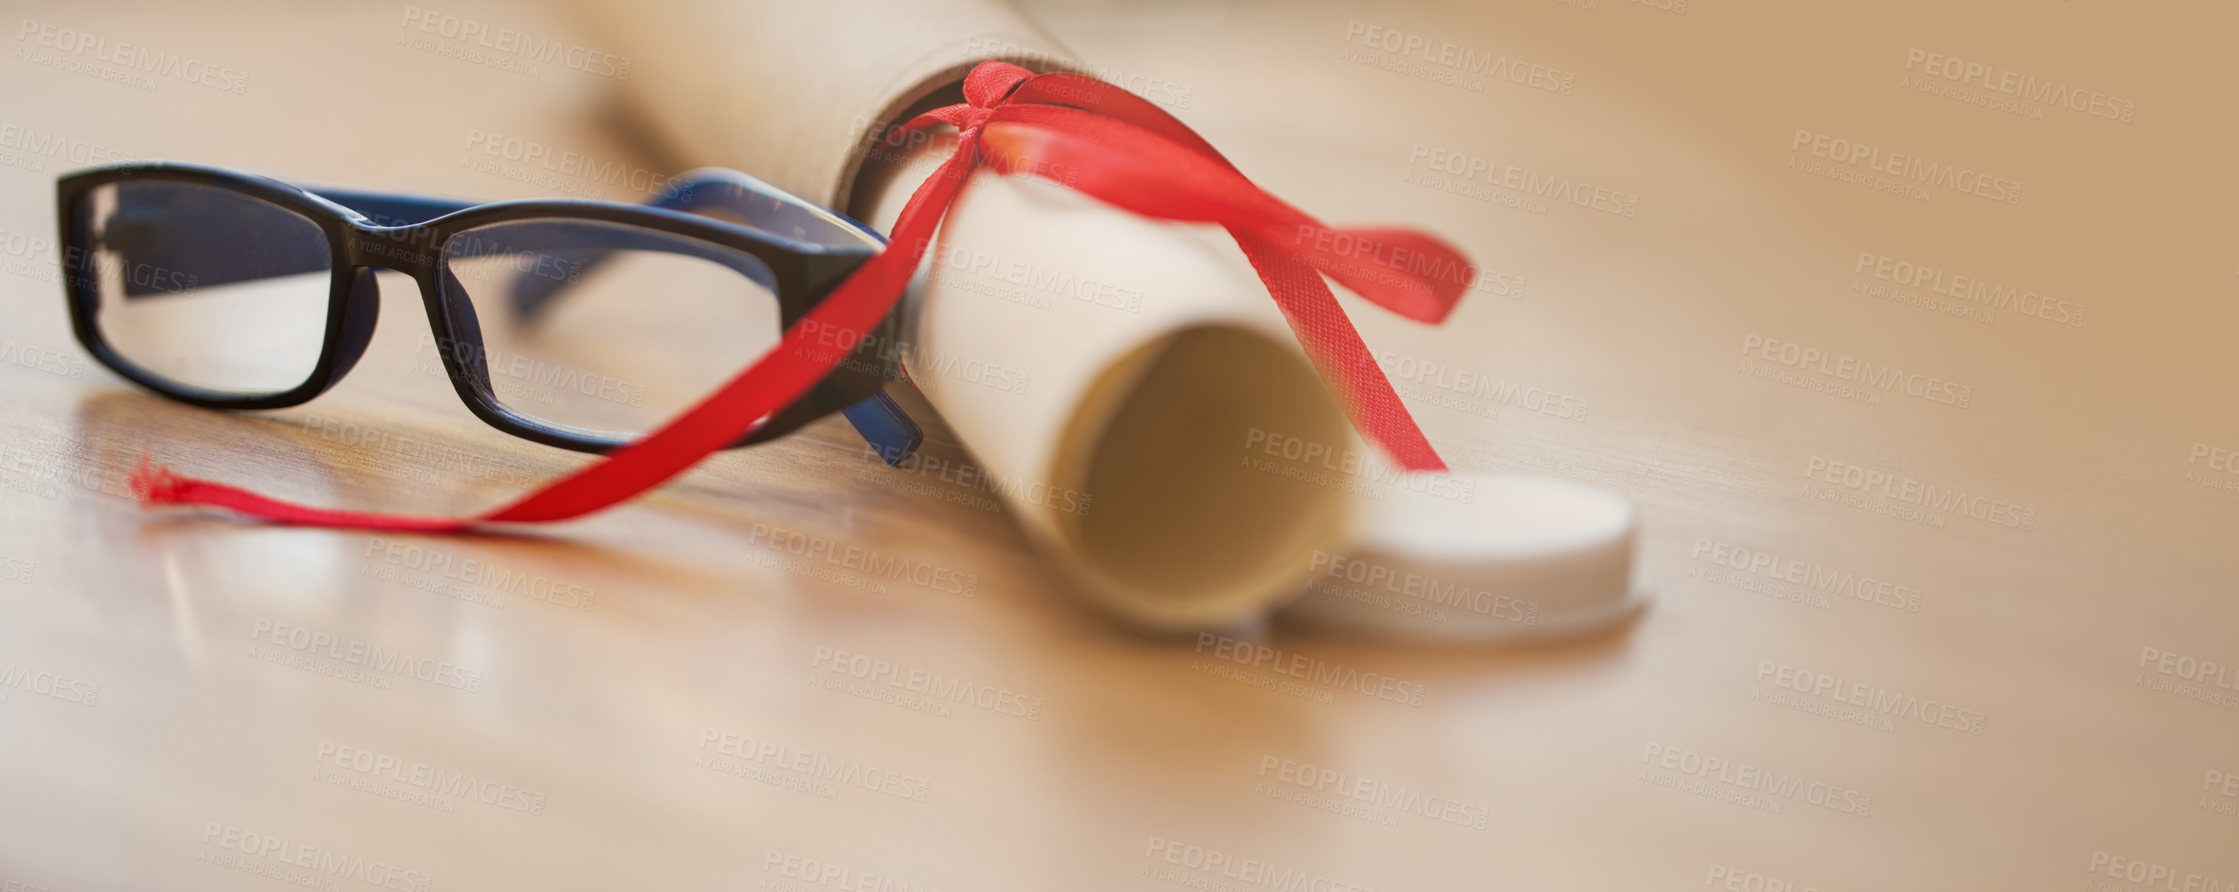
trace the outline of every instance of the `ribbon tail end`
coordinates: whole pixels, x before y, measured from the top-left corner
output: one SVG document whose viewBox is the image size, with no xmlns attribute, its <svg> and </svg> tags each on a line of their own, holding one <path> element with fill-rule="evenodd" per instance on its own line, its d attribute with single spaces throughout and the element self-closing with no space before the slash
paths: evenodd
<svg viewBox="0 0 2239 892">
<path fill-rule="evenodd" d="M 151 510 L 159 506 L 179 504 L 178 477 L 165 466 L 154 462 L 151 452 L 144 449 L 133 471 L 127 480 L 128 487 L 143 510 Z"/>
</svg>

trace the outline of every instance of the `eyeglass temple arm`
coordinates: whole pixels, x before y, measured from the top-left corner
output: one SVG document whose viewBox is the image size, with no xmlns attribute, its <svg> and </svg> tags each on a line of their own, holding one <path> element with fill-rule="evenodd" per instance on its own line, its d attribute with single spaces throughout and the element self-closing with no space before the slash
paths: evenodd
<svg viewBox="0 0 2239 892">
<path fill-rule="evenodd" d="M 651 206 L 740 221 L 754 228 L 814 243 L 848 233 L 817 210 L 774 197 L 769 186 L 737 172 L 712 169 L 693 173 L 676 181 L 668 190 L 646 203 Z M 880 391 L 843 409 L 844 416 L 888 466 L 899 466 L 923 443 L 922 430 L 892 398 Z M 510 300 L 519 317 L 531 321 L 546 312 L 553 301 L 612 252 L 593 248 L 569 257 L 575 275 L 564 277 L 519 276 L 514 280 Z"/>
<path fill-rule="evenodd" d="M 882 244 L 876 235 L 814 206 L 790 198 L 769 185 L 737 171 L 720 168 L 702 168 L 674 180 L 668 189 L 646 202 L 648 206 L 697 214 L 743 224 L 749 228 L 813 245 L 841 245 L 877 248 Z M 511 301 L 522 318 L 532 319 L 543 312 L 551 300 L 561 295 L 573 281 L 533 280 L 525 278 L 515 283 Z M 609 253 L 593 250 L 574 259 L 585 269 L 601 261 Z"/>
</svg>

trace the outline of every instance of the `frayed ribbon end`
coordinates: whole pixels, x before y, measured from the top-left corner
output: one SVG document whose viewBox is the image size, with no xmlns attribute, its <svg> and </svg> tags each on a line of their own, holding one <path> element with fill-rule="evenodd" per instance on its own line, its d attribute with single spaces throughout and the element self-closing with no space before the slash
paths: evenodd
<svg viewBox="0 0 2239 892">
<path fill-rule="evenodd" d="M 166 467 L 153 463 L 150 454 L 144 450 L 135 469 L 128 479 L 128 485 L 142 509 L 148 509 L 163 505 L 178 503 L 180 479 Z"/>
</svg>

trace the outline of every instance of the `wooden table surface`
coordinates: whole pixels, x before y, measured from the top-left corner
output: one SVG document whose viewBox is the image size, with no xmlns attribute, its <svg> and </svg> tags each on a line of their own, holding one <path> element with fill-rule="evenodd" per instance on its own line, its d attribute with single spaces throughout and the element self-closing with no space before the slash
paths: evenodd
<svg viewBox="0 0 2239 892">
<path fill-rule="evenodd" d="M 986 492 L 872 462 L 837 418 L 775 445 L 723 456 L 639 502 L 580 523 L 510 537 L 369 536 L 137 510 L 121 481 L 144 451 L 186 470 L 334 505 L 472 510 L 581 460 L 483 427 L 449 393 L 401 279 L 371 352 L 346 384 L 301 409 L 229 415 L 164 402 L 93 365 L 70 336 L 56 280 L 52 180 L 109 159 L 176 158 L 328 182 L 494 199 L 569 194 L 632 200 L 676 167 L 615 108 L 598 41 L 560 10 L 500 4 L 86 4 L 12 3 L 0 111 L 0 889 L 1375 889 L 2239 889 L 2239 364 L 2229 5 L 1896 2 L 1838 10 L 1757 0 L 1523 0 L 1508 4 L 1038 2 L 1029 9 L 1101 73 L 1166 103 L 1270 189 L 1333 221 L 1403 221 L 1449 235 L 1496 277 L 1439 329 L 1356 312 L 1437 445 L 1460 466 L 1560 476 L 1620 490 L 1643 509 L 1639 578 L 1656 600 L 1637 624 L 1587 640 L 1523 649 L 1443 647 L 1271 628 L 1267 644 L 1422 686 L 1419 707 L 1308 683 L 1305 697 L 1216 674 L 1195 641 L 1145 641 L 1074 605 Z M 879 549 L 973 584 L 918 586 L 787 552 L 796 543 Z M 590 50 L 533 65 L 468 33 Z M 1865 367 L 1904 369 L 1917 393 L 1858 384 Z M 400 673 L 353 667 L 350 648 L 405 656 Z M 934 676 L 977 693 L 951 701 L 907 689 Z M 941 436 L 929 454 L 970 461 Z"/>
</svg>

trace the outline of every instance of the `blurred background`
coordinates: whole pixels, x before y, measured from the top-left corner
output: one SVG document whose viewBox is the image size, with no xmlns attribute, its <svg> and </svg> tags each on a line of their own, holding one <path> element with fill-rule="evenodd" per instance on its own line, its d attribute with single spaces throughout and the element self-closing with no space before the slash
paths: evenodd
<svg viewBox="0 0 2239 892">
<path fill-rule="evenodd" d="M 80 4 L 14 1 L 0 96 L 0 884 L 12 889 L 174 888 L 1343 889 L 2239 888 L 2238 421 L 2229 339 L 2239 322 L 2227 6 L 1897 3 L 1845 9 L 1735 0 L 1519 0 L 1513 3 L 1025 2 L 1020 8 L 1101 75 L 1183 118 L 1267 189 L 1329 221 L 1416 225 L 1462 246 L 1485 276 L 1443 327 L 1358 311 L 1353 317 L 1433 441 L 1456 467 L 1555 476 L 1619 491 L 1644 513 L 1638 577 L 1657 602 L 1637 625 L 1586 640 L 1526 649 L 1435 647 L 1274 628 L 1255 641 L 1422 691 L 1419 705 L 1225 662 L 1225 639 L 1146 642 L 1070 604 L 939 428 L 915 471 L 882 467 L 836 418 L 770 447 L 722 456 L 640 503 L 548 535 L 423 540 L 152 517 L 133 508 L 122 481 L 144 450 L 323 504 L 472 508 L 582 461 L 484 428 L 448 390 L 407 282 L 384 273 L 386 323 L 353 378 L 309 406 L 256 416 L 197 411 L 136 390 L 84 356 L 58 297 L 53 179 L 107 161 L 174 158 L 307 181 L 479 199 L 583 196 L 637 202 L 691 164 L 647 128 L 622 85 L 676 59 L 618 51 L 573 8 L 522 3 Z M 943 583 L 878 578 L 790 550 L 799 541 L 897 555 Z M 435 676 L 358 674 L 308 641 L 397 652 Z M 1914 392 L 1857 386 L 1866 365 L 1937 381 Z M 987 694 L 928 700 L 913 676 Z"/>
</svg>

